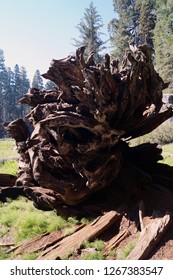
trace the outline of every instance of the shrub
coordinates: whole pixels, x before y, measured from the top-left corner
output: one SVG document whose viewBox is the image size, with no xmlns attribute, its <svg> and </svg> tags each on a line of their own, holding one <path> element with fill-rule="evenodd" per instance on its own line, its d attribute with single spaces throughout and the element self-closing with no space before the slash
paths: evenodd
<svg viewBox="0 0 173 280">
<path fill-rule="evenodd" d="M 163 145 L 168 144 L 173 142 L 173 127 L 172 122 L 163 124 L 158 127 L 150 133 L 132 140 L 130 141 L 130 145 L 133 145 L 131 146 L 137 145 L 148 142 L 153 143 L 157 143 L 161 145 Z"/>
</svg>

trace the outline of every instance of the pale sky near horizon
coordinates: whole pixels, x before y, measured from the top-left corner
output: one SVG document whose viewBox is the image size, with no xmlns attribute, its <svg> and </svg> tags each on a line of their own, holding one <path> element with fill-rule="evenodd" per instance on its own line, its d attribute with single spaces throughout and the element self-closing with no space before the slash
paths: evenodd
<svg viewBox="0 0 173 280">
<path fill-rule="evenodd" d="M 73 44 L 72 38 L 79 39 L 79 33 L 76 27 L 80 20 L 83 16 L 86 8 L 88 8 L 91 0 L 0 0 L 0 49 L 4 50 L 5 63 L 7 67 L 11 67 L 13 70 L 15 63 L 25 67 L 27 71 L 29 79 L 32 80 L 34 74 L 37 68 L 41 73 L 45 73 L 48 69 L 51 61 L 53 58 L 58 59 L 68 56 L 70 53 L 75 51 Z M 94 5 L 97 9 L 98 14 L 102 17 L 104 27 L 101 31 L 107 34 L 107 26 L 110 20 L 116 16 L 113 10 L 113 0 L 93 0 Z M 101 38 L 106 41 L 109 36 L 105 36 Z"/>
</svg>

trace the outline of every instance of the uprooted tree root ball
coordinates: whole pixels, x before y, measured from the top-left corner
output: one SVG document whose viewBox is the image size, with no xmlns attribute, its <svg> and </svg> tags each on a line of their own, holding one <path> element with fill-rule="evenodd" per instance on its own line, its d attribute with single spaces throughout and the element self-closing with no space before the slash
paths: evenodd
<svg viewBox="0 0 173 280">
<path fill-rule="evenodd" d="M 127 141 L 150 132 L 173 115 L 172 107 L 162 103 L 162 90 L 167 86 L 155 70 L 151 60 L 150 51 L 146 45 L 141 45 L 133 52 L 126 52 L 121 63 L 116 60 L 111 61 L 109 54 L 105 55 L 103 64 L 95 65 L 93 52 L 85 61 L 84 56 L 85 47 L 78 48 L 75 56 L 69 56 L 65 59 L 53 60 L 47 73 L 41 76 L 54 82 L 56 86 L 53 90 L 40 90 L 32 88 L 20 102 L 30 105 L 31 109 L 25 120 L 19 119 L 7 124 L 6 128 L 16 141 L 18 151 L 21 157 L 19 164 L 20 165 L 16 185 L 24 189 L 25 193 L 34 201 L 36 207 L 43 209 L 55 209 L 58 214 L 67 215 L 101 211 L 117 206 L 121 203 L 130 202 L 132 197 L 147 199 L 147 204 L 173 210 L 171 201 L 173 194 L 166 196 L 163 186 L 169 187 L 173 181 L 172 168 L 158 163 L 161 158 L 161 149 L 155 144 L 145 144 L 130 148 Z M 162 201 L 162 196 L 167 197 Z"/>
</svg>

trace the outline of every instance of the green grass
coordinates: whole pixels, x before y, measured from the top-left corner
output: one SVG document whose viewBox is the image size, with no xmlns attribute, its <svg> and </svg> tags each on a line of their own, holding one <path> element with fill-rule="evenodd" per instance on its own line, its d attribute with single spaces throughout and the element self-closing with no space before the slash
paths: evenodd
<svg viewBox="0 0 173 280">
<path fill-rule="evenodd" d="M 3 174 L 7 174 L 16 175 L 18 170 L 18 162 L 15 160 L 8 160 L 3 163 L 0 163 L 0 173 Z"/>
<path fill-rule="evenodd" d="M 171 143 L 172 144 L 163 145 L 162 147 L 163 153 L 162 151 L 163 160 L 159 162 L 161 162 L 167 164 L 171 166 L 173 166 L 173 144 Z"/>
<path fill-rule="evenodd" d="M 130 143 L 131 146 L 134 146 L 148 142 L 153 143 L 157 143 L 161 145 L 165 145 L 171 143 L 173 143 L 173 127 L 172 123 L 167 123 L 161 125 L 151 132 L 145 135 L 131 140 Z"/>
<path fill-rule="evenodd" d="M 104 255 L 99 251 L 100 252 L 93 252 L 88 254 L 83 257 L 82 256 L 82 260 L 105 260 L 106 259 Z"/>
<path fill-rule="evenodd" d="M 38 253 L 25 253 L 24 255 L 23 253 L 22 260 L 36 260 L 39 255 Z"/>
<path fill-rule="evenodd" d="M 164 158 L 161 162 L 168 165 L 173 166 L 173 157 L 168 157 Z"/>
<path fill-rule="evenodd" d="M 136 244 L 134 243 L 136 242 L 130 242 L 130 243 L 126 245 L 123 249 L 121 249 L 117 255 L 118 259 L 123 260 L 125 260 L 130 253 L 132 251 Z"/>
<path fill-rule="evenodd" d="M 96 252 L 92 252 L 87 254 L 82 257 L 82 260 L 104 260 L 106 259 L 102 252 L 105 246 L 105 245 L 104 241 L 97 239 L 96 239 L 92 242 L 88 241 L 84 241 L 81 246 L 81 248 L 92 248 L 96 249 Z"/>
<path fill-rule="evenodd" d="M 81 246 L 83 248 L 94 248 L 99 251 L 103 250 L 105 246 L 104 242 L 101 240 L 97 239 L 92 242 L 88 241 L 84 241 Z"/>
<path fill-rule="evenodd" d="M 19 155 L 16 150 L 16 145 L 14 140 L 10 139 L 3 139 L 5 140 L 0 140 L 0 159 L 7 159 L 19 157 Z"/>
<path fill-rule="evenodd" d="M 9 174 L 16 175 L 17 173 L 18 168 L 18 164 L 16 160 L 13 159 L 19 157 L 19 155 L 15 149 L 16 149 L 15 141 L 11 139 L 3 139 L 5 140 L 0 140 L 0 160 L 4 160 L 4 162 L 0 162 L 0 173 L 3 174 Z"/>
<path fill-rule="evenodd" d="M 7 252 L 5 247 L 1 248 L 3 247 L 0 247 L 0 260 L 8 260 L 9 259 L 11 255 L 8 253 Z"/>
<path fill-rule="evenodd" d="M 7 229 L 12 229 L 12 237 L 16 243 L 20 241 L 35 237 L 36 236 L 42 234 L 46 232 L 51 232 L 55 230 L 62 229 L 66 227 L 71 227 L 78 222 L 76 219 L 65 219 L 59 216 L 57 216 L 55 212 L 51 211 L 44 212 L 37 209 L 33 206 L 32 202 L 22 197 L 12 201 L 8 200 L 8 202 L 0 205 L 0 223 L 3 227 L 3 233 Z"/>
<path fill-rule="evenodd" d="M 169 143 L 171 144 L 163 145 L 162 147 L 163 153 L 168 153 L 172 154 L 173 157 L 173 143 Z"/>
</svg>

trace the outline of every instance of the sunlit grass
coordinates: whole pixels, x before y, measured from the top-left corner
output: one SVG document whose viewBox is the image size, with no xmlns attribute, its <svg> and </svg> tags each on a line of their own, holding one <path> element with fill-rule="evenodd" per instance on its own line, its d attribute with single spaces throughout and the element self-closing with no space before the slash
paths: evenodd
<svg viewBox="0 0 173 280">
<path fill-rule="evenodd" d="M 0 205 L 0 224 L 4 226 L 4 230 L 7 228 L 12 230 L 12 235 L 16 242 L 27 239 L 32 238 L 36 236 L 47 232 L 51 232 L 55 230 L 62 229 L 66 227 L 70 227 L 69 228 L 78 222 L 76 219 L 65 219 L 58 215 L 54 211 L 50 211 L 44 212 L 35 208 L 31 202 L 25 198 L 19 198 L 19 199 L 11 201 L 10 200 L 6 203 Z"/>
<path fill-rule="evenodd" d="M 10 139 L 3 139 L 5 140 L 0 140 L 0 159 L 4 159 L 17 158 L 19 155 L 16 150 L 16 145 L 14 140 Z"/>
<path fill-rule="evenodd" d="M 84 241 L 82 244 L 82 247 L 85 248 L 94 248 L 99 251 L 103 250 L 105 246 L 104 241 L 97 239 L 92 242 L 88 241 Z"/>
<path fill-rule="evenodd" d="M 105 256 L 99 251 L 100 252 L 93 252 L 86 255 L 82 257 L 82 260 L 105 260 Z"/>
<path fill-rule="evenodd" d="M 173 166 L 173 145 L 172 143 L 171 144 L 163 145 L 162 148 L 163 153 L 162 151 L 163 160 L 159 162 L 161 162 L 167 164 L 171 166 Z"/>
<path fill-rule="evenodd" d="M 18 170 L 18 162 L 15 160 L 8 160 L 3 163 L 0 163 L 0 173 L 3 174 L 7 174 L 16 175 Z"/>
<path fill-rule="evenodd" d="M 171 143 L 173 143 L 173 126 L 171 122 L 169 123 L 163 124 L 161 125 L 151 132 L 140 137 L 134 139 L 130 141 L 130 145 L 133 146 L 134 146 L 145 143 L 149 142 L 152 143 L 157 143 L 161 145 L 165 145 Z"/>
<path fill-rule="evenodd" d="M 97 251 L 93 252 L 91 252 L 87 254 L 82 257 L 83 260 L 104 260 L 106 259 L 102 252 L 105 246 L 105 245 L 104 241 L 97 239 L 95 239 L 95 240 L 91 242 L 89 241 L 84 241 L 81 246 L 83 248 L 93 248 Z"/>
<path fill-rule="evenodd" d="M 118 252 L 117 257 L 117 258 L 121 260 L 125 260 L 130 253 L 132 251 L 136 244 L 134 243 L 136 242 L 131 242 L 128 244 Z"/>
</svg>

